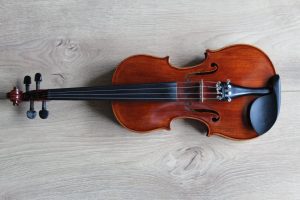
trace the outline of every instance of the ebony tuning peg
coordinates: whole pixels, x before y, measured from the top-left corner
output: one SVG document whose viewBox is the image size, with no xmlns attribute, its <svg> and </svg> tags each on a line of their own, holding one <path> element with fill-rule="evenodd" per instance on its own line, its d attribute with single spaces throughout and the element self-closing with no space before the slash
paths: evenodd
<svg viewBox="0 0 300 200">
<path fill-rule="evenodd" d="M 40 88 L 40 82 L 42 81 L 42 77 L 41 73 L 36 73 L 35 75 L 36 89 L 37 90 L 41 89 Z"/>
<path fill-rule="evenodd" d="M 39 115 L 41 119 L 45 119 L 48 118 L 49 112 L 47 109 L 46 105 L 46 101 L 44 99 L 42 102 L 42 108 L 39 112 Z M 42 75 L 40 73 L 36 73 L 35 75 L 36 89 L 37 90 L 41 89 L 40 88 L 40 83 L 42 80 Z"/>
<path fill-rule="evenodd" d="M 23 83 L 25 84 L 26 92 L 28 92 L 30 90 L 31 78 L 30 76 L 25 76 L 24 79 Z"/>
<path fill-rule="evenodd" d="M 42 109 L 39 111 L 39 115 L 41 119 L 45 119 L 48 118 L 49 112 L 46 107 L 46 101 L 42 101 Z"/>
<path fill-rule="evenodd" d="M 27 118 L 32 119 L 34 119 L 36 116 L 36 111 L 34 109 L 34 101 L 32 100 L 30 100 L 30 108 L 27 112 L 26 115 L 27 113 Z"/>
<path fill-rule="evenodd" d="M 30 109 L 27 111 L 26 116 L 27 114 L 27 118 L 32 119 L 34 119 L 36 116 L 36 111 L 34 109 L 34 101 L 32 100 L 30 100 Z M 31 78 L 30 76 L 25 76 L 24 79 L 23 83 L 25 84 L 26 92 L 28 92 L 30 90 Z"/>
</svg>

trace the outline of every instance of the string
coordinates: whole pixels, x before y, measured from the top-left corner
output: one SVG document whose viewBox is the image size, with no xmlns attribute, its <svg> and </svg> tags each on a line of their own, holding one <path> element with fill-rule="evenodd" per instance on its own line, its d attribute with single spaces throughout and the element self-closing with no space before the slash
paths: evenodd
<svg viewBox="0 0 300 200">
<path fill-rule="evenodd" d="M 120 100 L 162 100 L 166 99 L 171 100 L 169 99 L 176 100 L 198 100 L 203 99 L 207 100 L 214 99 L 218 99 L 217 97 L 211 98 L 207 98 L 203 96 L 195 98 L 195 96 L 191 97 L 177 97 L 177 95 L 199 95 L 199 91 L 191 92 L 175 92 L 171 90 L 173 89 L 177 90 L 183 88 L 187 89 L 198 88 L 216 88 L 218 87 L 208 85 L 204 85 L 204 83 L 218 83 L 213 81 L 202 81 L 200 82 L 164 82 L 167 84 L 171 84 L 170 86 L 160 87 L 151 86 L 152 83 L 149 83 L 150 87 L 146 87 L 136 88 L 123 88 L 103 89 L 103 86 L 99 86 L 97 90 L 97 86 L 93 87 L 70 88 L 56 89 L 49 89 L 46 98 L 51 99 L 79 100 L 84 99 L 91 99 L 91 100 L 99 98 L 99 99 Z M 162 95 L 155 98 L 155 96 L 145 97 L 134 97 L 134 95 L 157 95 Z M 160 92 L 145 92 L 148 90 L 162 90 L 165 89 L 172 91 Z M 218 94 L 220 93 L 216 92 L 203 92 L 202 90 L 201 95 Z M 197 84 L 199 85 L 183 86 L 178 86 L 177 87 L 178 83 L 191 84 Z M 90 92 L 100 92 L 100 94 L 94 94 Z M 133 87 L 139 87 L 138 83 L 137 85 L 133 85 Z M 119 93 L 113 93 L 118 91 L 124 91 Z M 122 85 L 115 85 L 117 88 L 118 86 L 122 87 Z M 140 92 L 134 92 L 140 90 L 144 90 Z M 164 95 L 169 95 L 169 97 L 164 97 Z M 155 83 L 152 84 L 155 85 Z"/>
<path fill-rule="evenodd" d="M 195 81 L 191 82 L 187 81 L 176 81 L 176 83 L 198 83 L 202 81 Z M 203 83 L 214 83 L 215 84 L 219 82 L 217 81 L 203 81 Z"/>
<path fill-rule="evenodd" d="M 128 91 L 137 90 L 157 90 L 166 89 L 177 88 L 175 89 L 184 88 L 189 88 L 187 89 L 193 88 L 197 88 L 201 87 L 208 88 L 215 88 L 217 87 L 209 86 L 185 86 L 181 87 L 173 86 L 169 86 L 171 87 L 154 88 L 130 88 L 124 89 L 126 88 L 109 89 L 92 89 L 79 91 L 73 90 L 75 91 L 54 91 L 57 89 L 52 89 L 51 94 L 60 94 L 67 93 L 84 92 L 102 92 L 115 91 L 130 90 Z M 72 90 L 72 88 L 69 89 Z M 82 89 L 84 89 L 83 87 Z"/>
<path fill-rule="evenodd" d="M 182 93 L 178 92 L 180 93 L 174 92 L 168 92 L 164 93 L 116 93 L 100 94 L 80 94 L 82 93 L 73 94 L 75 93 L 71 94 L 66 94 L 62 93 L 58 95 L 132 95 L 147 94 L 164 94 L 168 95 L 175 94 L 184 94 L 182 95 L 189 94 L 199 94 L 198 92 L 188 93 Z M 220 94 L 216 92 L 207 92 L 205 93 L 201 93 L 204 94 Z M 53 94 L 57 94 L 55 93 L 51 93 L 53 92 L 49 93 L 52 95 Z"/>
<path fill-rule="evenodd" d="M 137 100 L 141 99 L 146 100 L 164 100 L 164 99 L 168 100 L 172 99 L 173 100 L 191 100 L 196 99 L 194 100 L 199 100 L 199 98 L 113 98 L 107 97 L 109 98 L 102 98 L 100 99 L 116 100 Z M 71 99 L 71 100 L 75 98 L 73 97 L 50 97 L 48 98 L 49 100 L 56 99 Z M 217 98 L 204 98 L 204 100 L 215 99 L 219 99 Z M 82 100 L 82 97 L 76 97 L 80 100 Z M 92 99 L 94 98 L 90 98 L 84 97 L 84 99 Z M 98 99 L 93 99 L 96 100 Z"/>
<path fill-rule="evenodd" d="M 110 91 L 127 90 L 140 90 L 147 89 L 145 90 L 152 89 L 162 89 L 179 88 L 196 88 L 201 87 L 212 88 L 216 88 L 216 86 L 210 86 L 204 85 L 205 82 L 216 83 L 218 82 L 212 81 L 202 81 L 202 85 L 186 86 L 173 86 L 157 88 L 146 88 L 148 87 L 142 88 L 124 88 L 106 89 L 96 89 L 90 90 L 92 89 L 81 91 L 79 92 L 102 91 Z M 171 83 L 169 84 L 176 83 L 182 83 L 186 84 L 201 83 L 199 82 L 161 82 L 164 83 Z M 77 88 L 61 88 L 64 89 L 68 89 L 72 90 L 73 89 L 84 89 L 85 87 Z M 74 91 L 66 91 L 69 92 L 77 92 L 76 90 Z M 100 87 L 102 86 L 94 86 L 94 87 L 95 88 Z M 121 85 L 111 85 L 114 86 L 123 86 Z M 51 89 L 53 90 L 61 90 L 59 89 Z M 157 84 L 155 83 L 148 83 L 151 84 Z M 88 88 L 94 88 L 92 87 L 90 87 Z M 57 91 L 58 94 L 59 91 Z M 129 86 L 131 85 L 126 85 Z"/>
</svg>

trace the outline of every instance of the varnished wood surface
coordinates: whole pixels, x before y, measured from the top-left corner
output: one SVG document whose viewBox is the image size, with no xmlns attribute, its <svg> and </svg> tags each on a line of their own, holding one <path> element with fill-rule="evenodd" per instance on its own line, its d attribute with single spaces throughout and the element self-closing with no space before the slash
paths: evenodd
<svg viewBox="0 0 300 200">
<path fill-rule="evenodd" d="M 300 135 L 299 113 L 300 55 L 300 20 L 299 16 L 300 4 L 296 0 L 278 1 L 257 0 L 251 1 L 138 1 L 32 1 L 0 1 L 0 64 L 1 92 L 7 92 L 16 84 L 21 85 L 23 76 L 40 72 L 44 75 L 43 88 L 88 86 L 105 83 L 110 83 L 113 71 L 122 59 L 135 54 L 150 54 L 162 57 L 169 55 L 172 64 L 179 66 L 199 63 L 203 58 L 203 53 L 206 48 L 215 49 L 236 43 L 249 43 L 263 49 L 271 59 L 282 79 L 282 108 L 277 123 L 267 134 L 256 139 L 244 142 L 232 141 L 213 136 L 208 138 L 204 135 L 205 131 L 198 124 L 188 120 L 176 120 L 171 124 L 172 131 L 159 131 L 146 135 L 135 134 L 121 127 L 113 117 L 109 103 L 83 102 L 49 102 L 50 118 L 47 120 L 27 120 L 25 114 L 28 104 L 15 108 L 6 100 L 0 100 L 0 199 L 300 199 Z M 41 105 L 37 103 L 36 110 L 40 109 Z"/>
<path fill-rule="evenodd" d="M 269 58 L 260 50 L 253 46 L 249 45 L 236 44 L 228 46 L 216 51 L 210 51 L 204 52 L 208 55 L 202 63 L 192 66 L 181 68 L 170 65 L 168 57 L 163 58 L 141 55 L 129 57 L 120 63 L 113 76 L 113 84 L 138 84 L 147 82 L 151 83 L 160 82 L 177 82 L 180 89 L 182 82 L 188 81 L 197 82 L 204 81 L 206 84 L 221 81 L 231 80 L 234 84 L 250 88 L 260 88 L 265 87 L 271 77 L 275 76 L 275 70 Z M 208 132 L 207 135 L 219 135 L 224 137 L 238 140 L 247 139 L 251 139 L 259 136 L 251 126 L 244 108 L 249 108 L 254 98 L 253 96 L 246 96 L 235 99 L 232 104 L 225 101 L 220 102 L 215 99 L 208 99 L 208 94 L 216 90 L 206 92 L 203 102 L 199 100 L 181 100 L 174 102 L 113 102 L 113 111 L 118 121 L 128 129 L 143 133 L 159 129 L 163 129 L 170 130 L 171 121 L 177 118 L 198 120 L 199 122 L 205 124 Z M 215 98 L 212 94 L 210 97 Z M 205 112 L 200 111 L 205 109 Z"/>
</svg>

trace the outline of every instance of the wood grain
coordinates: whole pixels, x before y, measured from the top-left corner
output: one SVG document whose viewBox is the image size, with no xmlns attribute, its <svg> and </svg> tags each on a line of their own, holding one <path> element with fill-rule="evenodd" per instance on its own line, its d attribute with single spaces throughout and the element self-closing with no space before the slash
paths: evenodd
<svg viewBox="0 0 300 200">
<path fill-rule="evenodd" d="M 132 133 L 118 125 L 113 116 L 109 103 L 85 102 L 49 102 L 50 118 L 47 120 L 26 120 L 25 113 L 29 106 L 25 104 L 15 108 L 6 100 L 0 100 L 0 199 L 300 199 L 300 140 L 299 131 L 300 91 L 297 87 L 300 83 L 299 57 L 300 43 L 300 2 L 293 0 L 213 1 L 148 1 L 144 0 L 134 1 L 78 1 L 72 0 L 50 1 L 35 0 L 21 1 L 0 1 L 0 71 L 1 85 L 0 92 L 7 92 L 15 85 L 22 85 L 22 80 L 25 75 L 40 72 L 45 76 L 41 88 L 72 87 L 110 83 L 114 68 L 123 59 L 134 54 L 151 54 L 162 57 L 169 55 L 173 65 L 183 66 L 201 62 L 205 49 L 216 49 L 235 43 L 248 43 L 260 47 L 269 55 L 282 79 L 282 109 L 277 123 L 267 134 L 256 139 L 244 142 L 229 141 L 219 137 L 206 137 L 204 128 L 190 120 L 176 120 L 172 125 L 172 131 L 157 131 L 151 134 L 143 135 Z M 37 104 L 36 111 L 42 106 Z"/>
</svg>

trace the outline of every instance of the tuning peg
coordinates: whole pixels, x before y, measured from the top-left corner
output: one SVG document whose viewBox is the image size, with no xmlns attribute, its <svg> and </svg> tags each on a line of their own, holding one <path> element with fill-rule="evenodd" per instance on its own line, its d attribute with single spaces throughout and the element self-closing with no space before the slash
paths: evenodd
<svg viewBox="0 0 300 200">
<path fill-rule="evenodd" d="M 31 83 L 31 77 L 27 75 L 27 76 L 24 77 L 24 82 L 23 83 L 27 85 L 30 85 Z"/>
<path fill-rule="evenodd" d="M 27 112 L 26 115 L 27 113 L 27 118 L 32 119 L 34 119 L 36 116 L 36 111 L 34 109 L 34 101 L 32 100 L 30 100 L 30 108 Z"/>
<path fill-rule="evenodd" d="M 40 88 L 40 83 L 42 80 L 42 75 L 40 73 L 36 73 L 35 75 L 36 89 L 37 90 L 41 89 Z"/>
<path fill-rule="evenodd" d="M 42 109 L 39 111 L 39 115 L 41 119 L 45 119 L 48 118 L 49 112 L 46 107 L 46 101 L 42 101 Z"/>
<path fill-rule="evenodd" d="M 24 79 L 23 83 L 24 83 L 26 88 L 26 92 L 28 92 L 30 90 L 31 78 L 30 76 L 25 76 Z"/>
</svg>

